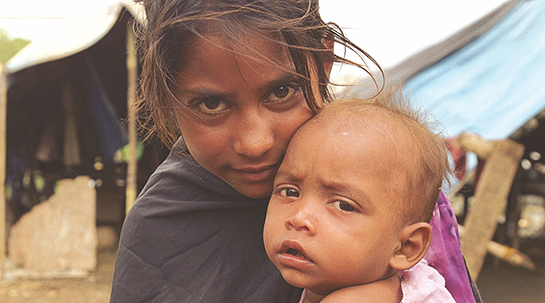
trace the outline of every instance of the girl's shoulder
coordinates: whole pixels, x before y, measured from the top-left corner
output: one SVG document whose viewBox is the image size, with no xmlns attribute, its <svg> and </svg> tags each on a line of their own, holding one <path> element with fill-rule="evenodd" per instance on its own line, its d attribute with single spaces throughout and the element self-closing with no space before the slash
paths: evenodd
<svg viewBox="0 0 545 303">
<path fill-rule="evenodd" d="M 208 171 L 198 164 L 190 154 L 174 148 L 167 158 L 161 163 L 150 177 L 138 196 L 133 207 L 135 215 L 139 217 L 160 213 L 164 215 L 182 213 L 199 210 L 216 210 L 251 205 L 255 206 L 266 205 L 268 199 L 251 199 L 241 194 L 223 180 Z"/>
<path fill-rule="evenodd" d="M 245 197 L 236 191 L 228 184 L 224 181 L 208 171 L 198 164 L 190 154 L 174 150 L 169 155 L 157 168 L 149 178 L 139 197 L 150 196 L 154 198 L 166 198 L 174 196 L 179 200 L 218 200 L 241 199 Z"/>
</svg>

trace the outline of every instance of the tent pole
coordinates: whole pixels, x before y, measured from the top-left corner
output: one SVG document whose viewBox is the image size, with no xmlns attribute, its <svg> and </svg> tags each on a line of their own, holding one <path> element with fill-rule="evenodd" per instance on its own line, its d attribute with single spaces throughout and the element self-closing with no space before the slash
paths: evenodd
<svg viewBox="0 0 545 303">
<path fill-rule="evenodd" d="M 4 265 L 6 257 L 6 203 L 5 194 L 6 160 L 6 145 L 7 101 L 7 74 L 2 64 L 0 62 L 0 278 L 4 277 Z"/>
<path fill-rule="evenodd" d="M 127 213 L 132 206 L 136 198 L 137 190 L 137 160 L 136 156 L 137 146 L 136 119 L 136 112 L 133 106 L 136 99 L 137 75 L 137 65 L 136 50 L 132 25 L 132 22 L 128 22 L 127 27 L 127 56 L 126 60 L 128 80 L 128 93 L 127 97 L 128 117 L 128 133 L 129 151 L 127 167 L 126 198 L 126 211 Z"/>
</svg>

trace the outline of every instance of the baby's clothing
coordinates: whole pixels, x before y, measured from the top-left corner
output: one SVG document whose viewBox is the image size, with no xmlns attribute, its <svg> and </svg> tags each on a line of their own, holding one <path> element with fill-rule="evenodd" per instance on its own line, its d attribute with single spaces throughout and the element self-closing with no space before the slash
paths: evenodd
<svg viewBox="0 0 545 303">
<path fill-rule="evenodd" d="M 438 271 L 433 268 L 424 260 L 423 260 L 410 269 L 404 271 L 400 271 L 399 274 L 401 281 L 401 286 L 403 297 L 401 303 L 456 303 L 456 302 L 445 286 L 445 279 L 440 275 Z M 304 290 L 299 303 L 303 303 L 306 295 L 306 290 Z"/>
<path fill-rule="evenodd" d="M 432 267 L 424 260 L 423 260 L 410 269 L 403 271 L 399 273 L 401 281 L 401 287 L 403 295 L 402 303 L 456 303 L 452 296 L 445 286 L 445 279 Z"/>
</svg>

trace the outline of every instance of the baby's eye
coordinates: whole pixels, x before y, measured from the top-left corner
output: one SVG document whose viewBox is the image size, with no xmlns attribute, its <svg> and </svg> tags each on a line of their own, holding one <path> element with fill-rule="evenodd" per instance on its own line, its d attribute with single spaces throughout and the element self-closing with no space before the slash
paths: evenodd
<svg viewBox="0 0 545 303">
<path fill-rule="evenodd" d="M 287 197 L 299 197 L 300 195 L 299 191 L 293 188 L 282 188 L 277 191 L 280 195 Z"/>
<path fill-rule="evenodd" d="M 284 85 L 278 87 L 273 90 L 267 99 L 268 102 L 275 102 L 279 103 L 287 101 L 293 98 L 295 94 L 299 93 L 301 88 L 289 85 Z"/>
<path fill-rule="evenodd" d="M 206 114 L 217 114 L 225 110 L 229 109 L 229 106 L 223 101 L 219 99 L 213 98 L 207 98 L 203 100 L 196 104 L 196 106 L 198 110 Z"/>
<path fill-rule="evenodd" d="M 339 200 L 332 202 L 333 205 L 343 211 L 348 212 L 354 212 L 358 210 L 351 204 L 345 201 Z"/>
</svg>

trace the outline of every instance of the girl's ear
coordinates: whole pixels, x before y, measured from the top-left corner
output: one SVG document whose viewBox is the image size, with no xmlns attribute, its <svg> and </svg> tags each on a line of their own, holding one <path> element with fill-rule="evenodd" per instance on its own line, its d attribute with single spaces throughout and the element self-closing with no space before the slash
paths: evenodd
<svg viewBox="0 0 545 303">
<path fill-rule="evenodd" d="M 432 229 L 429 223 L 423 222 L 418 222 L 405 227 L 400 233 L 400 246 L 389 261 L 389 266 L 397 270 L 403 270 L 411 268 L 421 260 L 425 254 L 430 244 L 432 235 Z"/>
<path fill-rule="evenodd" d="M 334 52 L 334 45 L 335 43 L 333 37 L 327 37 L 322 39 L 322 42 L 327 49 L 332 52 Z M 333 64 L 333 61 L 326 61 L 328 62 L 324 62 L 324 68 L 328 78 L 330 77 L 331 72 Z"/>
</svg>

